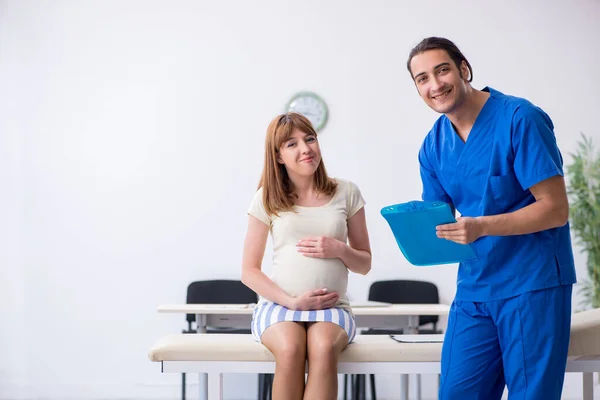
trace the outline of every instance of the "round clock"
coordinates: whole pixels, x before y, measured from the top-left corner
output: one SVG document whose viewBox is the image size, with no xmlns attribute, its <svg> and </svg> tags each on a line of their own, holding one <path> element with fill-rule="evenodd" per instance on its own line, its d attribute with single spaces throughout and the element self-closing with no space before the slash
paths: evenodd
<svg viewBox="0 0 600 400">
<path fill-rule="evenodd" d="M 301 114 L 311 121 L 313 128 L 317 131 L 321 130 L 326 124 L 328 117 L 328 110 L 325 102 L 317 95 L 311 92 L 299 92 L 292 97 L 287 106 L 287 112 L 296 112 Z"/>
</svg>

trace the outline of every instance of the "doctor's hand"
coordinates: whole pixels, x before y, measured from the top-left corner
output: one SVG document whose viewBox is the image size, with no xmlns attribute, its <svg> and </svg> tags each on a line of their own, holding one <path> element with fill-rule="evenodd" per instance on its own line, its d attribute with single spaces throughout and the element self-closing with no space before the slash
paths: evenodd
<svg viewBox="0 0 600 400">
<path fill-rule="evenodd" d="M 482 236 L 483 236 L 483 223 L 481 219 L 470 217 L 458 217 L 456 223 L 440 225 L 436 226 L 436 233 L 438 237 L 452 241 L 461 244 L 468 244 L 473 242 Z"/>
<path fill-rule="evenodd" d="M 328 292 L 327 289 L 319 289 L 307 292 L 300 296 L 294 298 L 290 308 L 294 310 L 317 310 L 331 308 L 336 304 L 339 298 L 339 294 L 336 292 Z"/>
<path fill-rule="evenodd" d="M 298 252 L 307 257 L 322 258 L 340 258 L 346 244 L 334 238 L 325 236 L 320 236 L 318 237 L 307 237 L 298 241 L 296 245 Z"/>
</svg>

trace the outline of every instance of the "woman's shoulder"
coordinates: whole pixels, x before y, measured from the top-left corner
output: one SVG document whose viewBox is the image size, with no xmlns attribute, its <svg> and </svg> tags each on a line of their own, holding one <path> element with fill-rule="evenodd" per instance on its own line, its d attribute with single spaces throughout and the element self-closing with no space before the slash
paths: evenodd
<svg viewBox="0 0 600 400">
<path fill-rule="evenodd" d="M 345 179 L 340 178 L 336 178 L 338 185 L 338 190 L 337 194 L 338 202 L 344 201 L 345 206 L 347 213 L 349 219 L 365 205 L 365 201 L 360 190 L 356 184 L 352 181 Z"/>
<path fill-rule="evenodd" d="M 263 188 L 261 185 L 254 193 L 252 199 L 253 202 L 255 202 L 259 200 L 262 202 L 263 194 Z"/>
<path fill-rule="evenodd" d="M 331 179 L 335 182 L 336 182 L 338 186 L 337 185 L 337 190 L 342 191 L 349 191 L 351 192 L 359 190 L 357 184 L 352 181 L 347 179 L 336 177 Z"/>
<path fill-rule="evenodd" d="M 250 208 L 260 212 L 261 214 L 266 212 L 265 211 L 265 207 L 263 199 L 263 188 L 261 187 L 254 192 L 250 205 Z"/>
</svg>

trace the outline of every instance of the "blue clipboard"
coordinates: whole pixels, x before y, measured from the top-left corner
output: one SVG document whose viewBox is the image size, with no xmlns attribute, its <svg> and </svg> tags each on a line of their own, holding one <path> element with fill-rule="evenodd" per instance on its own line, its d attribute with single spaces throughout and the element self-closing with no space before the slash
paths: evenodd
<svg viewBox="0 0 600 400">
<path fill-rule="evenodd" d="M 426 266 L 455 263 L 476 259 L 476 254 L 470 245 L 459 244 L 445 239 L 438 238 L 436 234 L 436 226 L 444 224 L 456 222 L 448 204 L 437 201 L 410 201 L 410 202 L 387 206 L 381 209 L 381 214 L 387 221 L 402 253 L 410 263 L 416 266 Z"/>
</svg>

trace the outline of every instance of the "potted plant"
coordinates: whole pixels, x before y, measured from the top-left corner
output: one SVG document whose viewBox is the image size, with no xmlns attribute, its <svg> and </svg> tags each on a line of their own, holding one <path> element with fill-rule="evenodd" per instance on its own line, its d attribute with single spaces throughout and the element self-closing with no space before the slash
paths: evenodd
<svg viewBox="0 0 600 400">
<path fill-rule="evenodd" d="M 587 266 L 588 278 L 578 279 L 582 284 L 581 292 L 583 296 L 583 308 L 600 308 L 600 156 L 596 152 L 592 140 L 581 133 L 582 138 L 578 143 L 577 151 L 572 155 L 572 163 L 567 166 L 568 191 L 570 206 L 570 221 L 575 243 L 581 247 L 587 256 Z"/>
</svg>

